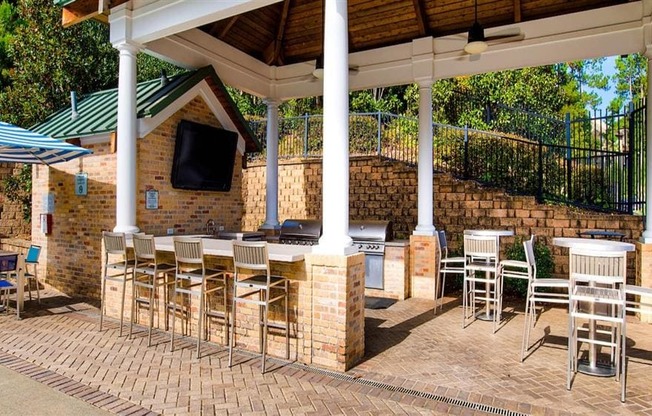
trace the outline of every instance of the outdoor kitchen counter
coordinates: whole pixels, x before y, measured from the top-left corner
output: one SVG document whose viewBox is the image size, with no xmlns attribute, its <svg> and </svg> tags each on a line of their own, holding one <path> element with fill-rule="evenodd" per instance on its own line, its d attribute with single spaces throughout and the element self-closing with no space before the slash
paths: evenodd
<svg viewBox="0 0 652 416">
<path fill-rule="evenodd" d="M 305 254 L 310 253 L 313 247 L 308 246 L 293 245 L 275 244 L 269 244 L 268 247 L 270 261 L 281 262 L 296 262 L 303 261 Z M 203 237 L 202 241 L 205 255 L 223 257 L 233 257 L 232 241 L 213 238 L 197 235 L 197 237 Z M 160 237 L 155 237 L 155 242 L 157 251 L 168 252 L 174 252 L 173 240 L 173 236 L 164 236 Z"/>
</svg>

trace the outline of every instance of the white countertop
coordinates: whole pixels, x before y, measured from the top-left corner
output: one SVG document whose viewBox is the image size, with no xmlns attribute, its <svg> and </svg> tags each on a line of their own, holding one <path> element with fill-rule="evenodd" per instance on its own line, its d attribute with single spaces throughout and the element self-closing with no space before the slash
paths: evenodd
<svg viewBox="0 0 652 416">
<path fill-rule="evenodd" d="M 606 252 L 620 252 L 625 251 L 630 252 L 635 250 L 634 244 L 618 241 L 582 238 L 556 237 L 558 238 L 553 238 L 553 245 L 570 248 L 585 250 L 589 250 L 603 253 Z"/>
<path fill-rule="evenodd" d="M 304 260 L 304 255 L 313 251 L 311 246 L 276 244 L 268 244 L 269 256 L 270 261 L 283 262 L 296 262 Z M 211 238 L 202 238 L 203 247 L 205 255 L 211 255 L 225 257 L 233 257 L 232 240 L 223 240 Z M 155 242 L 157 251 L 170 252 L 174 252 L 174 248 L 172 240 L 173 236 L 161 236 L 155 238 Z M 132 246 L 130 238 L 127 245 Z"/>
</svg>

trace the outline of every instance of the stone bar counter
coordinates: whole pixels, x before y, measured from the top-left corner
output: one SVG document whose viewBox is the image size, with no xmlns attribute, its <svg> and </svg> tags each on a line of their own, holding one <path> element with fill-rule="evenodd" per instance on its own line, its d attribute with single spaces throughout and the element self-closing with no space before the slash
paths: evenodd
<svg viewBox="0 0 652 416">
<path fill-rule="evenodd" d="M 269 244 L 269 255 L 272 274 L 281 275 L 290 279 L 289 309 L 290 333 L 290 359 L 301 363 L 312 364 L 340 371 L 346 371 L 358 362 L 364 354 L 364 254 L 359 253 L 348 256 L 332 256 L 312 254 L 312 246 Z M 236 347 L 258 353 L 260 344 L 260 333 L 258 324 L 259 310 L 257 306 L 237 304 Z M 232 241 L 210 238 L 202 238 L 208 268 L 221 268 L 228 272 L 233 270 Z M 120 284 L 107 281 L 107 316 L 119 319 L 120 295 Z M 268 353 L 272 356 L 285 357 L 285 333 L 281 330 L 270 329 L 268 337 Z M 177 313 L 177 333 L 196 338 L 199 298 L 193 298 L 190 305 L 191 317 L 189 328 L 179 324 L 182 315 Z M 172 236 L 155 237 L 159 260 L 174 265 L 174 252 Z M 210 341 L 226 346 L 223 319 L 210 317 L 207 327 Z M 155 308 L 154 326 L 163 332 L 165 328 L 165 292 L 162 286 L 156 296 L 160 306 Z M 142 329 L 148 322 L 148 309 L 140 307 L 137 313 L 137 322 L 144 326 L 135 326 L 135 336 L 147 336 Z M 132 287 L 128 282 L 126 291 L 125 324 L 129 322 L 131 310 Z M 270 320 L 283 320 L 283 303 L 270 307 Z M 222 297 L 218 292 L 208 300 L 211 309 L 223 311 Z M 229 278 L 228 311 L 232 309 L 232 278 Z M 168 279 L 173 283 L 173 275 Z"/>
</svg>

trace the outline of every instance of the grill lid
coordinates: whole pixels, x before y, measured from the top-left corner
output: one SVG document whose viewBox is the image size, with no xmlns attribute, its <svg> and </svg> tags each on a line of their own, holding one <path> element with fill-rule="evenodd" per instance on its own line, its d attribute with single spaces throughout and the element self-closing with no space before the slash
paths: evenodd
<svg viewBox="0 0 652 416">
<path fill-rule="evenodd" d="M 379 220 L 351 220 L 349 223 L 349 235 L 353 241 L 360 241 L 383 242 L 393 240 L 393 229 L 391 221 Z"/>
<path fill-rule="evenodd" d="M 320 238 L 322 231 L 322 225 L 320 220 L 312 219 L 287 219 L 282 224 L 279 237 L 280 240 L 312 240 L 316 241 Z"/>
</svg>

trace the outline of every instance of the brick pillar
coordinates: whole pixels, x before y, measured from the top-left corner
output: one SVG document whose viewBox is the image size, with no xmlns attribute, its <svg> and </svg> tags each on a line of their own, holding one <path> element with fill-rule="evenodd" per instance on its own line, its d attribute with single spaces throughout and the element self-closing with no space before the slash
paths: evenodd
<svg viewBox="0 0 652 416">
<path fill-rule="evenodd" d="M 313 286 L 311 335 L 306 335 L 311 337 L 312 363 L 338 371 L 347 371 L 364 357 L 364 287 L 365 259 L 362 252 L 347 256 L 312 254 L 306 254 L 306 268 Z"/>
<path fill-rule="evenodd" d="M 435 279 L 438 274 L 438 265 L 436 261 L 437 257 L 437 236 L 410 235 L 410 261 L 412 297 L 421 298 L 434 299 L 435 293 Z"/>
<path fill-rule="evenodd" d="M 652 287 L 652 244 L 647 244 L 636 242 L 636 285 L 649 288 Z M 641 314 L 639 317 L 642 322 L 652 323 L 652 314 L 646 313 L 648 314 Z M 652 298 L 642 297 L 641 301 L 645 303 L 652 304 Z"/>
</svg>

